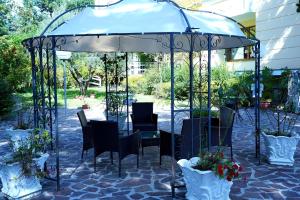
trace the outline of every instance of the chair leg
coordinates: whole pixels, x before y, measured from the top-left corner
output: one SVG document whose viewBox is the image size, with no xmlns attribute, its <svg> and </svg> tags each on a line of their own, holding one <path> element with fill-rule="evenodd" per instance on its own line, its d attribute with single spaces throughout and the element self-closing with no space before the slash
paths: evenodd
<svg viewBox="0 0 300 200">
<path fill-rule="evenodd" d="M 113 152 L 112 151 L 110 152 L 111 164 L 113 164 Z"/>
<path fill-rule="evenodd" d="M 81 160 L 83 159 L 84 151 L 84 149 L 82 149 Z"/>
<path fill-rule="evenodd" d="M 142 145 L 142 156 L 144 156 L 144 147 Z"/>
<path fill-rule="evenodd" d="M 121 177 L 121 159 L 119 157 L 119 168 L 118 169 L 119 177 Z"/>
<path fill-rule="evenodd" d="M 96 156 L 94 156 L 94 172 L 96 172 Z"/>
<path fill-rule="evenodd" d="M 137 168 L 139 168 L 139 155 L 137 155 Z"/>
<path fill-rule="evenodd" d="M 171 184 L 172 198 L 175 198 L 175 187 L 174 183 Z"/>
<path fill-rule="evenodd" d="M 159 164 L 161 167 L 162 160 L 162 156 L 160 155 Z"/>
</svg>

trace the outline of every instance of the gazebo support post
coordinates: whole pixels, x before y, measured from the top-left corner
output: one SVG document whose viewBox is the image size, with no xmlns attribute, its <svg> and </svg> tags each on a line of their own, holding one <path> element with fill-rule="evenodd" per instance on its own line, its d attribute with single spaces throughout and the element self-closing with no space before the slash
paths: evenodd
<svg viewBox="0 0 300 200">
<path fill-rule="evenodd" d="M 255 128 L 256 146 L 256 157 L 258 157 L 259 164 L 261 163 L 260 152 L 260 42 L 258 39 L 256 43 L 254 49 L 255 47 Z"/>
<path fill-rule="evenodd" d="M 129 99 L 128 88 L 128 54 L 126 51 L 126 65 L 125 63 L 126 67 L 126 104 L 127 108 L 126 106 L 127 112 L 127 135 L 129 135 L 129 101 L 128 97 Z"/>
<path fill-rule="evenodd" d="M 105 75 L 105 96 L 106 102 L 105 100 L 106 106 L 105 112 L 106 114 L 106 120 L 108 120 L 108 76 L 107 72 L 108 74 L 107 65 L 107 54 L 104 54 L 104 59 Z"/>
<path fill-rule="evenodd" d="M 119 62 L 115 62 L 115 78 L 114 77 L 115 85 L 115 93 L 117 99 L 118 97 L 118 63 Z M 119 105 L 117 105 L 117 111 L 116 116 L 117 114 L 116 118 L 118 126 L 119 128 Z M 115 53 L 115 58 L 114 56 L 115 61 L 117 60 L 117 53 Z"/>
<path fill-rule="evenodd" d="M 194 36 L 191 32 L 190 50 L 189 55 L 189 95 L 190 113 L 190 119 L 192 119 L 191 124 L 192 128 L 191 126 L 192 133 L 191 142 L 192 143 L 191 148 L 192 155 L 190 156 L 194 156 L 194 140 L 193 142 L 194 136 L 194 127 L 193 123 L 194 123 L 193 117 L 194 119 L 193 112 L 193 83 L 194 79 L 193 74 L 194 76 L 193 65 L 193 59 L 194 41 Z"/>
<path fill-rule="evenodd" d="M 208 99 L 207 103 L 208 115 L 208 151 L 210 150 L 211 146 L 211 48 L 212 38 L 211 34 L 208 34 L 207 40 L 208 50 L 208 58 L 207 65 L 208 75 L 207 73 L 208 78 L 207 83 L 208 81 Z"/>
<path fill-rule="evenodd" d="M 42 121 L 43 129 L 47 128 L 46 127 L 46 123 L 45 108 L 45 100 L 44 83 L 44 74 L 43 57 L 43 40 L 44 39 L 40 38 L 39 51 L 39 63 L 40 79 L 40 87 L 41 91 L 42 107 Z"/>
<path fill-rule="evenodd" d="M 49 50 L 47 46 L 46 51 L 46 60 L 47 74 L 47 78 L 48 94 L 48 102 L 49 100 L 48 104 L 49 120 L 50 135 L 51 139 L 51 150 L 53 150 L 53 126 L 52 122 L 53 124 L 52 117 L 52 111 L 51 94 L 51 87 L 50 74 L 49 57 Z"/>
<path fill-rule="evenodd" d="M 55 123 L 56 143 L 56 149 L 55 147 L 56 155 L 56 170 L 57 174 L 56 175 L 57 187 L 57 191 L 61 190 L 60 189 L 60 179 L 59 160 L 59 142 L 58 123 L 58 115 L 57 96 L 57 81 L 56 56 L 56 49 L 55 51 L 56 44 L 55 37 L 52 37 L 52 49 L 53 67 L 53 73 L 54 95 L 54 100 L 55 118 Z"/>
<path fill-rule="evenodd" d="M 174 35 L 172 32 L 170 35 L 170 58 L 171 76 L 171 129 L 172 137 L 171 141 L 172 147 L 172 177 L 171 181 L 172 195 L 173 199 L 175 196 L 175 146 L 174 127 L 174 100 L 175 96 L 174 91 Z"/>
</svg>

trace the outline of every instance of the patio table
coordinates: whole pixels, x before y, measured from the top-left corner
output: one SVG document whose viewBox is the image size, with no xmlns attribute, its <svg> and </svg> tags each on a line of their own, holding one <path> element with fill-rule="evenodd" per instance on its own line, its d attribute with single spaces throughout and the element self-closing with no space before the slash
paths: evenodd
<svg viewBox="0 0 300 200">
<path fill-rule="evenodd" d="M 160 142 L 160 131 L 158 130 L 154 130 L 156 131 L 139 131 L 140 135 L 140 144 L 142 148 L 142 155 L 144 155 L 144 151 L 143 149 L 144 147 L 153 146 L 158 146 L 159 148 Z"/>
</svg>

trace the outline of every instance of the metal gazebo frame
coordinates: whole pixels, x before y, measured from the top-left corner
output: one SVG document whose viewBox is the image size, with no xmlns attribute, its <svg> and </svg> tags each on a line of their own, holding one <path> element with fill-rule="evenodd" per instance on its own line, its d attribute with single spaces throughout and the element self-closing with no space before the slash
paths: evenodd
<svg viewBox="0 0 300 200">
<path fill-rule="evenodd" d="M 31 56 L 32 70 L 32 85 L 33 95 L 34 117 L 34 126 L 37 127 L 41 126 L 50 130 L 52 140 L 55 132 L 56 173 L 56 178 L 57 190 L 60 190 L 59 145 L 58 111 L 57 92 L 57 73 L 56 50 L 60 50 L 67 38 L 80 36 L 85 37 L 93 36 L 97 37 L 114 36 L 134 36 L 161 35 L 167 37 L 170 43 L 166 44 L 162 44 L 170 54 L 171 80 L 171 121 L 172 143 L 172 178 L 171 185 L 173 190 L 175 185 L 174 140 L 175 111 L 175 95 L 174 88 L 175 84 L 174 73 L 175 70 L 174 55 L 180 48 L 176 39 L 177 36 L 185 36 L 190 41 L 189 46 L 189 65 L 190 71 L 189 106 L 190 117 L 193 118 L 193 56 L 196 46 L 196 39 L 200 45 L 200 51 L 207 51 L 207 72 L 208 78 L 207 83 L 208 91 L 208 100 L 207 104 L 208 114 L 208 132 L 209 148 L 211 143 L 211 51 L 217 49 L 221 37 L 243 39 L 248 41 L 254 46 L 255 60 L 255 117 L 256 147 L 255 152 L 260 164 L 260 110 L 259 106 L 260 102 L 259 96 L 260 86 L 260 41 L 254 37 L 250 39 L 245 37 L 239 36 L 210 33 L 197 32 L 191 25 L 182 7 L 171 1 L 166 1 L 177 8 L 182 16 L 186 24 L 186 32 L 166 32 L 144 33 L 104 33 L 93 34 L 44 35 L 59 18 L 72 11 L 88 7 L 92 8 L 113 6 L 123 1 L 120 1 L 109 5 L 101 6 L 94 5 L 74 8 L 59 15 L 47 26 L 40 36 L 29 38 L 23 41 L 24 46 L 29 50 Z M 128 60 L 126 51 L 126 86 L 127 108 L 127 117 L 128 115 Z M 241 28 L 245 28 L 243 25 L 228 17 L 216 13 L 205 11 L 196 11 L 221 16 L 237 24 Z M 107 90 L 107 69 L 106 72 L 106 92 Z M 127 124 L 127 131 L 129 131 L 129 127 Z M 239 48 L 244 46 L 235 46 Z M 105 61 L 105 70 L 107 68 Z M 106 96 L 106 104 L 107 102 L 107 94 Z"/>
</svg>

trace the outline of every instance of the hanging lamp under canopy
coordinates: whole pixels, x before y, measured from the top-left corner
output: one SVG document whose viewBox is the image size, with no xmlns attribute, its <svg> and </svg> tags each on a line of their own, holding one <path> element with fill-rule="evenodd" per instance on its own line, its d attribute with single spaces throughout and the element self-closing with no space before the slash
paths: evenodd
<svg viewBox="0 0 300 200">
<path fill-rule="evenodd" d="M 206 11 L 194 11 L 185 9 L 180 7 L 172 1 L 136 0 L 123 0 L 109 6 L 98 6 L 86 7 L 80 12 L 68 20 L 61 22 L 57 27 L 52 27 L 64 13 L 54 20 L 49 25 L 38 38 L 43 38 L 43 48 L 48 48 L 51 43 L 51 37 L 56 36 L 56 50 L 79 52 L 123 52 L 168 53 L 170 50 L 169 44 L 170 38 L 170 33 L 174 33 L 175 52 L 190 52 L 190 47 L 191 35 L 194 35 L 194 51 L 207 50 L 207 40 L 208 34 L 212 35 L 212 50 L 247 46 L 255 44 L 256 40 L 248 39 L 241 30 L 240 24 L 233 20 L 224 16 L 214 13 Z M 40 45 L 38 41 L 34 41 L 34 46 Z"/>
</svg>

